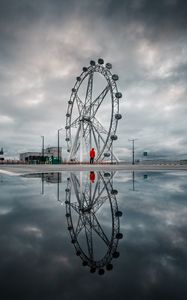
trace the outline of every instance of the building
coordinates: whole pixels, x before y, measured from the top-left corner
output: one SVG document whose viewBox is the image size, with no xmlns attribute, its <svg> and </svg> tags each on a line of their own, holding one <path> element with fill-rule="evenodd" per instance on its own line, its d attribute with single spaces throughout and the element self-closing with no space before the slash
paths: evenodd
<svg viewBox="0 0 187 300">
<path fill-rule="evenodd" d="M 47 147 L 44 151 L 44 153 L 47 155 L 51 155 L 49 156 L 53 155 L 53 156 L 58 158 L 58 147 Z M 62 148 L 63 147 L 59 147 L 59 154 L 61 158 Z"/>
<path fill-rule="evenodd" d="M 56 173 L 44 173 L 30 174 L 26 174 L 22 175 L 22 177 L 31 178 L 39 178 L 43 181 L 41 182 L 45 181 L 47 183 L 61 183 L 62 181 L 62 174 L 58 172 L 54 172 Z"/>
<path fill-rule="evenodd" d="M 42 152 L 30 152 L 20 153 L 20 161 L 32 164 L 46 163 L 53 164 L 58 163 L 58 147 L 46 147 L 48 148 L 44 149 L 44 154 L 43 156 Z M 62 160 L 62 147 L 59 147 L 59 161 L 61 164 Z"/>
</svg>

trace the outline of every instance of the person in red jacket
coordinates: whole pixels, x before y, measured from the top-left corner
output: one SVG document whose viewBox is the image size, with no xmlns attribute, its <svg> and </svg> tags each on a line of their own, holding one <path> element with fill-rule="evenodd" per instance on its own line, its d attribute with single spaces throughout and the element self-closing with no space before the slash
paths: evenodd
<svg viewBox="0 0 187 300">
<path fill-rule="evenodd" d="M 93 164 L 94 162 L 95 155 L 95 151 L 93 147 L 90 151 L 90 164 Z"/>
<path fill-rule="evenodd" d="M 94 171 L 90 171 L 90 180 L 93 184 L 95 180 L 95 175 Z"/>
</svg>

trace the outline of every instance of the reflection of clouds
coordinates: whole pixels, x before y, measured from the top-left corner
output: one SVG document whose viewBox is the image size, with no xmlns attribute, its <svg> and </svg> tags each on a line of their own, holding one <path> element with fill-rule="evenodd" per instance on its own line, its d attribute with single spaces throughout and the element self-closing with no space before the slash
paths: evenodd
<svg viewBox="0 0 187 300">
<path fill-rule="evenodd" d="M 68 300 L 78 298 L 112 300 L 118 298 L 118 300 L 131 299 L 170 299 L 180 300 L 185 299 L 186 293 L 187 247 L 186 194 L 187 190 L 185 173 L 176 174 L 172 172 L 167 174 L 149 172 L 147 180 L 142 179 L 144 172 L 136 172 L 135 176 L 137 188 L 137 192 L 131 191 L 132 180 L 123 182 L 123 178 L 132 178 L 130 173 L 118 172 L 114 179 L 114 185 L 118 190 L 118 204 L 124 215 L 121 219 L 121 230 L 124 234 L 124 238 L 120 243 L 120 259 L 115 262 L 115 272 L 107 273 L 105 277 L 93 276 L 82 267 L 73 250 L 69 238 L 65 215 L 65 207 L 56 202 L 56 185 L 45 185 L 45 196 L 39 195 L 41 182 L 37 179 L 13 177 L 4 177 L 4 182 L 1 186 L 1 207 L 12 208 L 11 213 L 0 216 L 0 267 L 4 271 L 0 273 L 0 282 L 2 299 L 27 298 L 28 293 L 31 299 L 43 298 L 44 294 L 46 300 L 53 298 L 58 300 L 63 299 Z M 104 221 L 106 226 L 110 227 L 110 217 L 105 214 Z M 62 181 L 61 186 L 63 192 L 66 185 Z M 172 183 L 175 187 L 175 191 L 170 189 Z M 66 200 L 62 192 L 62 201 Z"/>
<path fill-rule="evenodd" d="M 25 232 L 27 235 L 31 235 L 39 238 L 42 237 L 43 237 L 43 233 L 41 229 L 33 226 L 29 226 L 29 225 L 27 226 L 22 229 L 24 233 Z"/>
<path fill-rule="evenodd" d="M 168 286 L 172 281 L 178 291 L 177 283 L 180 287 L 184 282 L 184 276 L 186 268 L 187 258 L 186 252 L 187 242 L 186 236 L 187 226 L 187 219 L 186 194 L 187 190 L 186 181 L 186 175 L 184 172 L 179 174 L 171 172 L 167 173 L 169 174 L 149 172 L 146 182 L 143 178 L 144 172 L 135 172 L 136 184 L 138 188 L 138 192 L 129 191 L 130 182 L 125 185 L 126 189 L 119 184 L 120 205 L 124 213 L 124 222 L 121 226 L 121 230 L 125 232 L 125 242 L 124 246 L 128 252 L 127 256 L 133 265 L 138 254 L 141 264 L 137 268 L 141 268 L 142 277 L 146 279 L 146 283 L 142 279 L 142 285 L 146 285 L 145 289 L 150 289 L 151 284 L 156 284 L 157 287 L 162 285 L 163 280 L 168 279 Z M 176 284 L 172 278 L 176 278 L 178 276 Z M 130 251 L 132 258 L 130 258 L 129 253 Z"/>
<path fill-rule="evenodd" d="M 69 257 L 64 256 L 62 255 L 58 255 L 60 256 L 55 256 L 54 259 L 55 262 L 62 265 L 66 267 L 72 267 L 70 262 Z"/>
<path fill-rule="evenodd" d="M 141 177 L 136 172 L 136 180 L 139 191 L 134 194 L 127 190 L 127 194 L 123 201 L 120 202 L 124 209 L 129 210 L 131 215 L 134 214 L 134 218 L 133 223 L 134 227 L 138 230 L 142 230 L 149 231 L 152 229 L 151 225 L 156 227 L 158 231 L 162 232 L 163 235 L 165 232 L 169 239 L 170 238 L 172 243 L 173 243 L 178 233 L 174 235 L 175 231 L 176 232 L 186 224 L 187 208 L 185 204 L 182 199 L 179 199 L 179 196 L 184 199 L 185 192 L 183 183 L 186 179 L 186 175 L 181 178 L 181 175 L 178 179 L 175 175 L 170 175 L 169 179 L 166 177 L 159 181 L 160 174 L 153 174 L 149 176 L 153 178 L 147 180 L 150 180 L 143 183 L 143 177 L 141 174 Z M 133 230 L 132 224 L 131 226 L 126 225 L 128 230 Z M 127 219 L 129 214 L 126 211 Z M 142 182 L 142 186 L 141 187 L 140 181 Z M 149 226 L 146 225 L 149 223 Z"/>
<path fill-rule="evenodd" d="M 171 193 L 183 193 L 184 191 L 184 187 L 183 187 L 177 183 L 175 182 L 169 182 L 164 184 L 166 185 L 164 186 L 165 190 L 167 190 Z"/>
<path fill-rule="evenodd" d="M 3 206 L 4 207 L 0 206 L 0 215 L 4 215 L 8 214 L 12 212 L 12 208 L 11 207 L 7 207 Z"/>
</svg>

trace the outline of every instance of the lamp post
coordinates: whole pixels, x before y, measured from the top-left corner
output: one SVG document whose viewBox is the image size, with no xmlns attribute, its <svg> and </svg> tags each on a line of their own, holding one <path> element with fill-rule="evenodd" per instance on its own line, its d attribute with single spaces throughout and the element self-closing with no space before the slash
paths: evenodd
<svg viewBox="0 0 187 300">
<path fill-rule="evenodd" d="M 60 161 L 60 131 L 64 128 L 60 128 L 59 130 L 58 128 L 58 165 Z"/>
<path fill-rule="evenodd" d="M 130 139 L 128 140 L 132 142 L 132 162 L 133 166 L 135 162 L 134 155 L 134 144 L 135 140 L 138 140 L 136 139 Z"/>
<path fill-rule="evenodd" d="M 41 136 L 42 140 L 42 162 L 44 162 L 44 136 Z"/>
</svg>

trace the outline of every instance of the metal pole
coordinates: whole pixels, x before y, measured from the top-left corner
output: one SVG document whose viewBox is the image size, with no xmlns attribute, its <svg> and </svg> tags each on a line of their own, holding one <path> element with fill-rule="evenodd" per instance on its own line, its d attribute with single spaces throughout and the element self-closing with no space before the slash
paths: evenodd
<svg viewBox="0 0 187 300">
<path fill-rule="evenodd" d="M 134 166 L 135 162 L 135 157 L 134 144 L 135 140 L 138 140 L 136 139 L 130 139 L 128 140 L 132 142 L 132 163 Z"/>
<path fill-rule="evenodd" d="M 44 136 L 41 136 L 42 140 L 42 162 L 44 162 Z"/>
<path fill-rule="evenodd" d="M 59 201 L 59 196 L 60 192 L 59 188 L 60 176 L 59 171 L 57 175 L 58 176 L 57 179 L 58 177 L 57 186 L 57 201 Z"/>
<path fill-rule="evenodd" d="M 64 128 L 60 128 L 59 130 L 58 128 L 58 165 L 60 162 L 60 131 Z"/>
<path fill-rule="evenodd" d="M 82 122 L 84 121 L 81 121 L 80 124 L 81 128 L 80 129 L 80 163 L 84 162 L 83 161 L 83 123 Z"/>
<path fill-rule="evenodd" d="M 135 189 L 135 183 L 134 185 L 135 179 L 135 175 L 133 170 L 132 174 L 133 188 L 133 192 Z"/>
<path fill-rule="evenodd" d="M 58 131 L 58 165 L 59 163 L 59 129 Z"/>
<path fill-rule="evenodd" d="M 134 139 L 132 142 L 133 145 L 132 150 L 133 157 L 132 164 L 134 164 Z"/>
<path fill-rule="evenodd" d="M 42 173 L 42 178 L 41 176 L 42 184 L 42 191 L 41 192 L 43 196 L 44 192 L 44 173 Z"/>
</svg>

